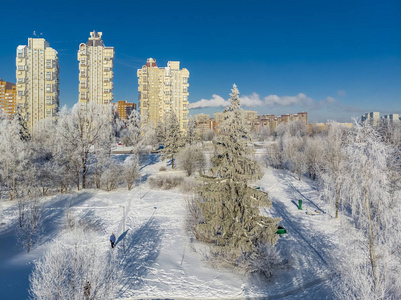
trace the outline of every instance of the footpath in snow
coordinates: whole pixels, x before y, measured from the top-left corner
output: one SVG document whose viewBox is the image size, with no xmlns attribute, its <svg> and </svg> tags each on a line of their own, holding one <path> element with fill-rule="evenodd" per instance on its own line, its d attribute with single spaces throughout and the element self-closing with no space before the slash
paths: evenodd
<svg viewBox="0 0 401 300">
<path fill-rule="evenodd" d="M 110 246 L 108 239 L 112 231 L 116 234 L 117 240 L 115 251 L 119 251 L 123 275 L 117 296 L 120 299 L 169 298 L 204 299 L 219 298 L 240 299 L 244 298 L 323 299 L 332 297 L 330 282 L 335 276 L 332 268 L 334 257 L 338 256 L 335 236 L 338 225 L 334 219 L 327 211 L 326 205 L 319 201 L 317 192 L 310 181 L 299 181 L 290 173 L 284 170 L 266 169 L 265 176 L 256 184 L 266 191 L 273 202 L 272 209 L 263 213 L 282 218 L 281 224 L 287 229 L 288 234 L 280 238 L 277 245 L 286 261 L 284 265 L 269 281 L 259 276 L 243 276 L 224 269 L 215 269 L 208 264 L 198 244 L 187 231 L 185 226 L 186 208 L 185 195 L 178 190 L 165 191 L 151 189 L 145 182 L 149 176 L 158 172 L 162 164 L 153 158 L 146 163 L 142 170 L 142 184 L 129 191 L 121 189 L 113 192 L 87 191 L 69 195 L 59 195 L 46 200 L 45 236 L 29 255 L 17 246 L 15 236 L 15 228 L 17 221 L 16 205 L 7 204 L 3 211 L 3 224 L 0 228 L 0 295 L 6 299 L 26 299 L 28 295 L 28 277 L 32 268 L 32 261 L 42 256 L 51 243 L 56 240 L 65 220 L 65 204 L 68 200 L 76 215 L 83 219 L 88 219 L 99 228 L 100 236 L 98 244 L 99 249 L 108 250 Z M 298 210 L 298 199 L 303 199 L 303 210 Z"/>
</svg>

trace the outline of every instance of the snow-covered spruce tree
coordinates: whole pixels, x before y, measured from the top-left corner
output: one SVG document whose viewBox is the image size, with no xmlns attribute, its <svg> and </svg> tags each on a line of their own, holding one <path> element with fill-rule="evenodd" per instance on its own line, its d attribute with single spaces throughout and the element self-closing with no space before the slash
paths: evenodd
<svg viewBox="0 0 401 300">
<path fill-rule="evenodd" d="M 186 144 L 192 145 L 201 140 L 197 130 L 196 125 L 196 121 L 194 117 L 192 116 L 189 117 L 187 132 L 186 133 Z"/>
<path fill-rule="evenodd" d="M 345 167 L 346 171 L 346 178 L 342 190 L 342 194 L 345 204 L 350 212 L 350 221 L 360 235 L 358 242 L 360 253 L 356 252 L 344 265 L 340 270 L 341 278 L 341 285 L 338 291 L 338 297 L 346 299 L 354 298 L 359 299 L 399 299 L 401 295 L 401 241 L 399 212 L 401 208 L 400 199 L 392 196 L 390 192 L 388 161 L 391 150 L 369 123 L 355 125 L 355 130 L 350 133 L 349 141 L 345 148 L 348 161 Z M 356 235 L 349 238 L 357 239 Z M 347 242 L 347 247 L 351 243 Z"/>
<path fill-rule="evenodd" d="M 219 130 L 219 134 L 215 140 L 215 154 L 212 159 L 213 165 L 212 171 L 215 178 L 206 179 L 199 190 L 201 198 L 198 202 L 201 214 L 201 222 L 193 228 L 197 239 L 212 244 L 211 253 L 217 260 L 252 271 L 251 265 L 255 266 L 252 257 L 261 257 L 253 255 L 260 245 L 268 244 L 274 246 L 277 240 L 276 229 L 279 220 L 259 215 L 259 206 L 269 206 L 266 194 L 248 187 L 248 181 L 262 177 L 258 164 L 252 158 L 251 152 L 247 145 L 248 137 L 241 116 L 238 88 L 234 84 L 231 96 L 231 104 L 224 112 L 225 120 Z"/>
<path fill-rule="evenodd" d="M 180 131 L 180 126 L 176 115 L 173 111 L 168 117 L 166 121 L 165 134 L 164 145 L 164 149 L 161 151 L 163 156 L 162 158 L 163 160 L 168 159 L 166 160 L 171 160 L 171 165 L 174 170 L 176 156 L 180 150 L 183 145 L 182 135 Z"/>
</svg>

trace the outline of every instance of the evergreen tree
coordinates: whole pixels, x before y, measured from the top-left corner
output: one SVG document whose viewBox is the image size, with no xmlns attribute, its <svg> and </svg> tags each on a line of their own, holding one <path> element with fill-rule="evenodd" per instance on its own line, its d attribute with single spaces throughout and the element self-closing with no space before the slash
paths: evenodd
<svg viewBox="0 0 401 300">
<path fill-rule="evenodd" d="M 213 166 L 212 170 L 214 177 L 206 179 L 199 190 L 201 199 L 198 203 L 201 214 L 199 224 L 195 225 L 194 231 L 198 240 L 215 244 L 212 248 L 212 253 L 220 258 L 223 257 L 227 263 L 235 265 L 243 264 L 244 261 L 251 264 L 250 260 L 255 257 L 254 252 L 262 246 L 268 244 L 274 246 L 277 240 L 276 232 L 278 219 L 266 217 L 259 214 L 259 207 L 272 205 L 267 200 L 267 194 L 263 192 L 254 190 L 247 185 L 250 180 L 261 178 L 261 173 L 259 167 L 253 159 L 247 144 L 247 135 L 241 114 L 237 87 L 234 84 L 231 96 L 231 104 L 224 112 L 224 121 L 219 130 L 219 134 L 215 142 L 215 154 L 212 160 Z"/>
<path fill-rule="evenodd" d="M 179 123 L 177 117 L 174 113 L 171 113 L 167 119 L 165 130 L 164 149 L 162 150 L 163 160 L 167 159 L 171 160 L 172 169 L 174 167 L 175 159 L 182 146 L 182 138 Z"/>
</svg>

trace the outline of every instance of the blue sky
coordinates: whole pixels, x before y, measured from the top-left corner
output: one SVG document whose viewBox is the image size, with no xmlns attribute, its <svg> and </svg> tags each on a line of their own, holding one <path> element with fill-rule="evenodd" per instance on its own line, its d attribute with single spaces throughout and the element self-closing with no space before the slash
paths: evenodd
<svg viewBox="0 0 401 300">
<path fill-rule="evenodd" d="M 221 112 L 224 107 L 216 105 L 227 100 L 233 83 L 238 85 L 244 109 L 256 110 L 261 114 L 281 114 L 307 111 L 311 122 L 324 122 L 328 119 L 349 122 L 352 116 L 359 116 L 365 112 L 379 111 L 383 114 L 392 113 L 401 113 L 401 1 L 327 1 L 271 0 L 257 1 L 187 1 L 82 1 L 22 1 L 15 0 L 2 3 L 0 23 L 2 30 L 0 50 L 0 78 L 15 83 L 15 53 L 17 45 L 26 44 L 28 37 L 33 37 L 33 32 L 40 34 L 59 52 L 60 74 L 60 104 L 71 106 L 78 100 L 78 69 L 77 52 L 79 44 L 88 40 L 90 30 L 102 31 L 105 45 L 115 47 L 116 55 L 114 69 L 114 99 L 138 103 L 136 70 L 146 63 L 148 57 L 156 58 L 158 66 L 166 66 L 168 60 L 180 60 L 181 66 L 190 70 L 190 95 L 189 100 L 192 104 L 191 114 Z"/>
</svg>

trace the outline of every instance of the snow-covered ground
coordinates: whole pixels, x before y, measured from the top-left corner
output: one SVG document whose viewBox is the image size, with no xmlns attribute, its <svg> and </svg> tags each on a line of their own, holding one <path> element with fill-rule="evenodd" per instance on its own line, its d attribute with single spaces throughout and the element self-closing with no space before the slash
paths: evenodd
<svg viewBox="0 0 401 300">
<path fill-rule="evenodd" d="M 88 190 L 68 195 L 59 195 L 44 199 L 44 230 L 42 238 L 32 251 L 28 254 L 18 245 L 15 234 L 18 222 L 18 213 L 16 203 L 2 202 L 3 208 L 0 229 L 0 299 L 24 299 L 28 298 L 29 276 L 35 259 L 39 259 L 60 234 L 65 225 L 65 212 L 69 206 L 74 216 L 89 222 L 101 233 L 97 247 L 106 251 L 110 248 L 109 237 L 113 231 L 117 238 L 116 249 L 122 258 L 121 266 L 123 274 L 117 298 L 121 299 L 168 298 L 202 299 L 219 298 L 239 299 L 246 298 L 321 299 L 332 298 L 331 283 L 337 278 L 332 266 L 336 257 L 340 256 L 338 244 L 336 237 L 339 224 L 327 211 L 327 206 L 318 199 L 318 194 L 313 183 L 307 179 L 299 182 L 292 174 L 285 170 L 265 169 L 265 175 L 257 184 L 263 190 L 268 191 L 274 207 L 264 213 L 282 218 L 281 224 L 286 228 L 288 233 L 280 238 L 277 245 L 281 252 L 285 263 L 269 281 L 259 276 L 244 276 L 225 269 L 215 269 L 206 261 L 201 246 L 190 236 L 185 227 L 185 218 L 186 212 L 185 195 L 178 190 L 165 191 L 152 189 L 145 183 L 149 176 L 158 172 L 163 163 L 158 161 L 156 155 L 148 156 L 142 171 L 142 183 L 130 191 L 122 189 L 111 192 Z M 298 209 L 298 199 L 303 200 L 303 210 Z"/>
</svg>

